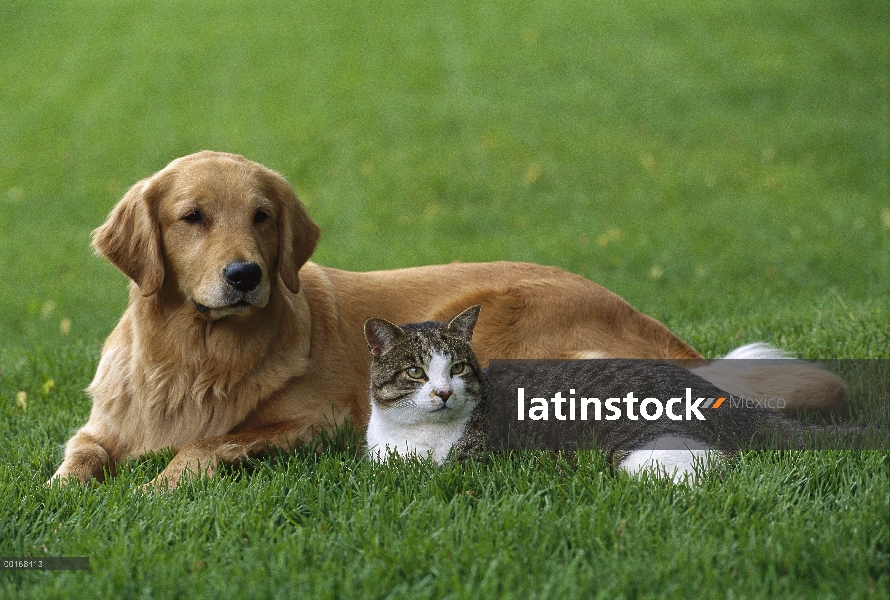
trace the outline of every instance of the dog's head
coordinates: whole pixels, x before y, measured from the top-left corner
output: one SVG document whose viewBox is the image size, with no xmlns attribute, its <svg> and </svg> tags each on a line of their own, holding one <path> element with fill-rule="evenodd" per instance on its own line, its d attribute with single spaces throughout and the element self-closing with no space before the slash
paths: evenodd
<svg viewBox="0 0 890 600">
<path fill-rule="evenodd" d="M 320 232 L 285 179 L 271 170 L 237 155 L 205 151 L 175 160 L 157 174 L 134 185 L 116 206 L 104 224 L 93 232 L 93 247 L 136 283 L 143 296 L 166 292 L 177 294 L 201 313 L 215 319 L 264 307 L 268 303 L 277 273 L 286 287 L 295 293 L 299 290 L 298 271 L 314 251 Z"/>
</svg>

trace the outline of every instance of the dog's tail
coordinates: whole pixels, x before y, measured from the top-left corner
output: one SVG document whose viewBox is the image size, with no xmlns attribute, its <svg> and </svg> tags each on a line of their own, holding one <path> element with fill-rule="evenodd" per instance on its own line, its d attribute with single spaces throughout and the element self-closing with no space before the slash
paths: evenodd
<svg viewBox="0 0 890 600">
<path fill-rule="evenodd" d="M 729 393 L 743 398 L 752 399 L 755 403 L 789 414 L 807 411 L 826 413 L 836 411 L 844 407 L 847 399 L 847 387 L 837 375 L 810 363 L 795 359 L 782 351 L 763 343 L 752 343 L 733 350 L 724 357 L 715 360 L 704 366 L 691 369 L 694 373 Z M 738 359 L 753 360 L 764 360 L 763 364 L 746 362 L 743 366 L 733 361 Z"/>
</svg>

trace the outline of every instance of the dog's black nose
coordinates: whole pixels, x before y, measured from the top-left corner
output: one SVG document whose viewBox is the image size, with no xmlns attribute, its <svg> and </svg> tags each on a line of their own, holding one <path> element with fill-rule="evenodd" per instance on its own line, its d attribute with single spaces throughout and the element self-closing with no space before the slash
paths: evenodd
<svg viewBox="0 0 890 600">
<path fill-rule="evenodd" d="M 226 266 L 224 270 L 224 275 L 226 279 L 233 287 L 242 292 L 248 292 L 254 290 L 262 279 L 262 269 L 257 263 L 235 262 Z"/>
</svg>

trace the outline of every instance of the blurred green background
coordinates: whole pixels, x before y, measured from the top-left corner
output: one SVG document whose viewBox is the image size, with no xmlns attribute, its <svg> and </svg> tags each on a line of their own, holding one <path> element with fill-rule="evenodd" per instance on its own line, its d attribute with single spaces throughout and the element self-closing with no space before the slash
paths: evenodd
<svg viewBox="0 0 890 600">
<path fill-rule="evenodd" d="M 756 337 L 807 355 L 890 356 L 890 243 L 888 5 L 882 2 L 386 2 L 2 2 L 0 12 L 0 347 L 11 349 L 85 341 L 93 347 L 109 333 L 126 304 L 125 278 L 89 250 L 89 236 L 129 186 L 179 156 L 206 148 L 239 153 L 279 171 L 290 180 L 324 232 L 314 261 L 343 269 L 366 270 L 455 261 L 520 260 L 556 265 L 599 282 L 660 319 L 710 356 Z"/>
</svg>

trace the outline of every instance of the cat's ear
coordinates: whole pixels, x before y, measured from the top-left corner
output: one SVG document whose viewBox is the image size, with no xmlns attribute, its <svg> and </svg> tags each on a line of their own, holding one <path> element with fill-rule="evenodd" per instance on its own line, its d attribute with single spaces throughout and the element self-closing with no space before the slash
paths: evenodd
<svg viewBox="0 0 890 600">
<path fill-rule="evenodd" d="M 481 308 L 481 303 L 468 308 L 453 318 L 448 324 L 447 328 L 451 331 L 459 334 L 468 341 L 471 341 L 472 336 Z"/>
<path fill-rule="evenodd" d="M 404 332 L 400 327 L 384 319 L 375 317 L 367 319 L 364 325 L 364 330 L 370 353 L 374 356 L 378 356 L 392 345 Z"/>
</svg>

